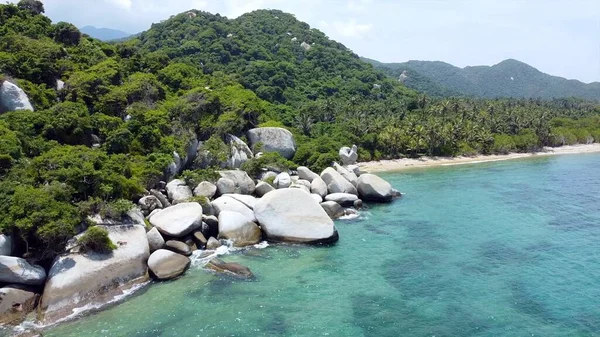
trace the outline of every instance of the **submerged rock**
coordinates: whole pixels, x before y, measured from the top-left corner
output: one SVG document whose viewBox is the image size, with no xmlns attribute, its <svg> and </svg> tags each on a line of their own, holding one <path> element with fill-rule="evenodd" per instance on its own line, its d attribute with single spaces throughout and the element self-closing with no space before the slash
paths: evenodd
<svg viewBox="0 0 600 337">
<path fill-rule="evenodd" d="M 264 128 L 258 128 L 252 129 L 247 132 L 247 137 L 252 148 L 255 153 L 260 152 L 277 152 L 286 159 L 290 159 L 294 157 L 296 150 L 296 144 L 292 133 L 286 129 L 273 127 L 266 127 Z M 259 149 L 255 146 L 262 143 L 262 148 Z"/>
<path fill-rule="evenodd" d="M 209 269 L 219 273 L 223 273 L 240 278 L 247 279 L 255 277 L 249 268 L 238 263 L 229 263 L 217 258 L 213 258 L 205 267 Z"/>
<path fill-rule="evenodd" d="M 187 257 L 165 249 L 159 249 L 150 255 L 148 262 L 148 266 L 154 277 L 159 280 L 167 280 L 175 278 L 181 275 L 187 270 L 191 263 L 190 259 Z"/>
<path fill-rule="evenodd" d="M 242 247 L 256 244 L 260 242 L 261 238 L 261 229 L 253 222 L 253 218 L 249 218 L 241 213 L 230 211 L 224 211 L 219 214 L 219 238 L 231 240 L 236 247 Z"/>
<path fill-rule="evenodd" d="M 363 200 L 372 201 L 387 202 L 391 201 L 394 196 L 394 193 L 392 187 L 388 182 L 381 178 L 375 175 L 371 174 L 364 174 L 359 177 L 358 182 L 358 191 L 360 195 Z"/>
<path fill-rule="evenodd" d="M 202 208 L 200 204 L 192 202 L 190 203 L 181 203 L 165 209 L 154 215 L 149 219 L 150 223 L 158 229 L 163 234 L 174 237 L 182 237 L 201 227 L 202 221 Z"/>
<path fill-rule="evenodd" d="M 282 189 L 271 192 L 260 199 L 257 203 L 254 210 L 256 218 L 260 224 L 262 228 L 267 240 L 279 242 L 318 243 L 330 243 L 338 241 L 338 234 L 333 222 L 320 205 L 308 194 L 298 189 Z"/>
<path fill-rule="evenodd" d="M 68 254 L 58 257 L 52 265 L 44 290 L 41 305 L 45 323 L 51 323 L 72 313 L 72 309 L 82 306 L 90 302 L 103 302 L 113 297 L 124 289 L 136 283 L 142 282 L 148 279 L 146 260 L 147 262 L 149 254 L 149 245 L 144 226 L 134 225 L 136 226 L 117 226 L 103 227 L 108 231 L 110 240 L 116 244 L 118 248 L 109 253 Z"/>
<path fill-rule="evenodd" d="M 0 256 L 0 282 L 9 283 L 14 283 L 28 285 L 39 285 L 43 284 L 46 278 L 46 272 L 41 266 L 33 265 L 28 262 L 24 259 L 18 257 L 6 256 Z"/>
<path fill-rule="evenodd" d="M 332 219 L 336 219 L 344 215 L 344 210 L 342 206 L 336 202 L 334 201 L 326 201 L 319 204 L 321 205 L 321 206 L 329 216 Z"/>
<path fill-rule="evenodd" d="M 15 284 L 0 287 L 0 324 L 18 324 L 24 319 L 27 314 L 35 309 L 39 295 L 34 290 L 24 286 Z"/>
</svg>

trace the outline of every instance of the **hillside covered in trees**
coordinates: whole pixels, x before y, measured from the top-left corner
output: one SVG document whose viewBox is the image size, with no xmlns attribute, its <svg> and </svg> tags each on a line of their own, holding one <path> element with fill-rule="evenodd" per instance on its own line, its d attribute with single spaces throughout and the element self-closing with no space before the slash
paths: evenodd
<svg viewBox="0 0 600 337">
<path fill-rule="evenodd" d="M 409 156 L 432 155 L 460 155 L 532 151 L 544 146 L 600 141 L 600 106 L 596 103 L 573 99 L 550 100 L 512 99 L 482 100 L 466 98 L 442 100 L 432 99 L 405 86 L 359 59 L 353 52 L 291 15 L 277 10 L 259 10 L 233 19 L 194 10 L 176 15 L 128 41 L 108 44 L 85 35 L 70 23 L 52 23 L 44 14 L 40 1 L 25 0 L 16 5 L 0 5 L 0 82 L 9 81 L 24 89 L 36 111 L 5 111 L 0 118 L 0 229 L 21 239 L 23 254 L 43 264 L 60 252 L 68 239 L 85 228 L 88 213 L 121 214 L 148 189 L 160 182 L 176 151 L 182 155 L 191 141 L 197 138 L 211 158 L 191 163 L 183 177 L 191 182 L 198 177 L 210 177 L 231 151 L 226 142 L 229 134 L 244 138 L 245 132 L 254 127 L 273 126 L 288 128 L 295 136 L 298 149 L 289 161 L 274 153 L 247 162 L 243 168 L 253 173 L 264 166 L 289 168 L 303 164 L 317 170 L 330 166 L 342 146 L 358 144 L 360 161 Z"/>
<path fill-rule="evenodd" d="M 472 66 L 460 68 L 447 63 L 436 61 L 410 61 L 402 63 L 383 63 L 373 60 L 363 58 L 364 61 L 370 63 L 390 76 L 399 80 L 409 87 L 436 97 L 465 96 L 483 98 L 527 98 L 556 99 L 572 97 L 600 101 L 600 83 L 596 82 L 588 84 L 543 73 L 527 64 L 513 59 L 509 59 L 492 66 Z"/>
</svg>

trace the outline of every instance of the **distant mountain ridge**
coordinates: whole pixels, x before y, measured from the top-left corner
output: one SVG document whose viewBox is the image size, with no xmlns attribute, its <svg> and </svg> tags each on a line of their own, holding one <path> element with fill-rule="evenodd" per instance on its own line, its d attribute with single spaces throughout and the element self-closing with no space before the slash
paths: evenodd
<svg viewBox="0 0 600 337">
<path fill-rule="evenodd" d="M 129 33 L 118 30 L 106 28 L 99 28 L 92 26 L 87 26 L 80 28 L 81 32 L 98 39 L 102 41 L 106 41 L 117 40 L 125 38 L 134 35 Z"/>
<path fill-rule="evenodd" d="M 436 61 L 410 61 L 402 63 L 383 63 L 362 57 L 363 61 L 373 64 L 377 68 L 384 71 L 387 75 L 398 79 L 403 82 L 406 86 L 433 96 L 469 96 L 485 98 L 510 97 L 517 98 L 540 98 L 547 99 L 573 97 L 596 100 L 600 100 L 600 82 L 595 82 L 588 84 L 575 80 L 570 80 L 560 77 L 546 74 L 527 64 L 513 59 L 508 59 L 492 66 L 471 66 L 460 68 L 444 62 Z"/>
</svg>

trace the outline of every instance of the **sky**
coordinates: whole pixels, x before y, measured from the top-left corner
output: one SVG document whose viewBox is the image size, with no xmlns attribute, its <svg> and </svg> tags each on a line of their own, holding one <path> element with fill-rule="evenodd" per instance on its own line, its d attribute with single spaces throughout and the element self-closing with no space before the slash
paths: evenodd
<svg viewBox="0 0 600 337">
<path fill-rule="evenodd" d="M 520 60 L 549 74 L 587 82 L 600 81 L 600 0 L 427 0 L 43 0 L 47 15 L 54 21 L 68 21 L 80 27 L 89 25 L 135 33 L 148 29 L 152 23 L 167 19 L 172 15 L 191 9 L 199 9 L 233 18 L 252 10 L 270 8 L 295 14 L 297 18 L 324 32 L 331 38 L 342 43 L 359 55 L 385 62 L 404 62 L 410 60 L 439 60 L 461 67 L 479 65 L 492 65 L 509 58 Z"/>
</svg>

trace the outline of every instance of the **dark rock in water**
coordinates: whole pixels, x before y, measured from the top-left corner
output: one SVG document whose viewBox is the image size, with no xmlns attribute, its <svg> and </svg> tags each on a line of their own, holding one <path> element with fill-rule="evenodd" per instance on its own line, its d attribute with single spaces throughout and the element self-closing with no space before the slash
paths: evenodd
<svg viewBox="0 0 600 337">
<path fill-rule="evenodd" d="M 359 200 L 355 200 L 353 205 L 358 211 L 358 209 L 362 209 L 363 205 L 363 203 L 361 199 L 357 199 Z"/>
<path fill-rule="evenodd" d="M 394 198 L 398 198 L 402 197 L 402 193 L 399 191 L 395 189 L 392 189 L 392 195 Z"/>
<path fill-rule="evenodd" d="M 191 250 L 192 252 L 196 250 L 198 250 L 198 248 L 195 242 L 192 238 L 191 236 L 190 236 L 186 238 L 185 243 Z"/>
<path fill-rule="evenodd" d="M 217 258 L 213 258 L 206 266 L 207 268 L 220 273 L 225 273 L 240 278 L 249 279 L 255 277 L 249 268 L 238 263 L 228 263 L 221 260 Z"/>
<path fill-rule="evenodd" d="M 13 284 L 0 288 L 0 324 L 18 324 L 24 319 L 27 314 L 35 309 L 39 295 L 33 289 L 20 285 Z"/>
<path fill-rule="evenodd" d="M 198 231 L 193 233 L 192 237 L 198 248 L 203 249 L 205 248 L 208 241 L 205 237 L 201 231 Z"/>
<path fill-rule="evenodd" d="M 334 201 L 328 201 L 320 203 L 321 207 L 324 209 L 331 219 L 336 219 L 344 215 L 344 210 L 341 205 Z"/>
<path fill-rule="evenodd" d="M 159 249 L 150 255 L 148 262 L 148 266 L 154 277 L 159 280 L 166 280 L 176 278 L 185 272 L 189 266 L 191 262 L 189 258 L 165 249 Z"/>
<path fill-rule="evenodd" d="M 174 240 L 170 240 L 165 243 L 165 249 L 167 249 L 179 254 L 186 255 L 184 256 L 189 256 L 192 254 L 192 250 L 190 248 L 186 243 L 179 241 Z"/>
</svg>

